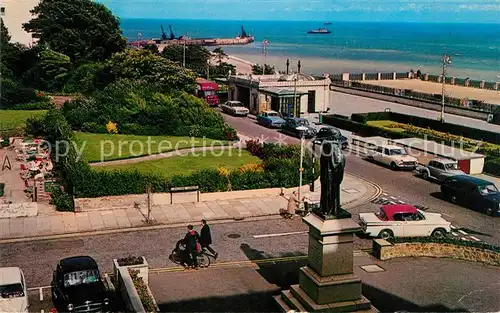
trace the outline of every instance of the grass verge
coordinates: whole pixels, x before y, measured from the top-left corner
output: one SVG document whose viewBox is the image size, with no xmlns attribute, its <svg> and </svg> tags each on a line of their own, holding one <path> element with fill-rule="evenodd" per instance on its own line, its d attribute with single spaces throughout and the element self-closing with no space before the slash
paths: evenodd
<svg viewBox="0 0 500 313">
<path fill-rule="evenodd" d="M 11 130 L 15 129 L 19 127 L 24 127 L 26 120 L 31 117 L 38 117 L 43 115 L 48 111 L 44 110 L 0 110 L 0 131 Z"/>
</svg>

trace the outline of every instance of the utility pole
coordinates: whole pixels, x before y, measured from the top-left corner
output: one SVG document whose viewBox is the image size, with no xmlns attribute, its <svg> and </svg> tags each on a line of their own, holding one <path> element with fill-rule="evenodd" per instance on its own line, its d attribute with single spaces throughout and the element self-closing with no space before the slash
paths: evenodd
<svg viewBox="0 0 500 313">
<path fill-rule="evenodd" d="M 300 109 L 297 109 L 296 93 L 297 85 L 297 75 L 295 72 L 294 77 L 294 102 L 293 102 L 294 104 L 293 109 L 294 107 L 294 111 L 296 111 L 294 115 L 295 117 L 299 117 L 300 113 Z"/>
<path fill-rule="evenodd" d="M 185 39 L 184 41 L 183 39 L 183 67 L 185 67 L 186 51 Z"/>
<path fill-rule="evenodd" d="M 451 57 L 446 54 L 444 54 L 442 60 L 442 94 L 441 113 L 440 118 L 441 122 L 444 122 L 445 102 L 445 91 L 446 73 L 446 67 L 447 65 L 452 63 L 451 58 Z"/>
<path fill-rule="evenodd" d="M 264 75 L 266 74 L 265 72 L 265 68 L 267 61 L 267 46 L 269 43 L 270 42 L 266 39 L 264 39 L 263 42 L 263 53 L 264 57 L 263 72 L 262 74 Z"/>
</svg>

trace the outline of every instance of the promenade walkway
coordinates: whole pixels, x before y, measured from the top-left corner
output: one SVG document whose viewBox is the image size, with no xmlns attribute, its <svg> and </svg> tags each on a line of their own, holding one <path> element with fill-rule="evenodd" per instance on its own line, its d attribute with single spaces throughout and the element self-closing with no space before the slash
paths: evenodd
<svg viewBox="0 0 500 313">
<path fill-rule="evenodd" d="M 279 208 L 286 208 L 288 197 L 295 188 L 283 190 L 284 195 L 280 195 L 282 190 L 278 188 L 267 189 L 211 193 L 201 194 L 200 202 L 194 202 L 188 199 L 188 195 L 175 194 L 175 204 L 167 204 L 163 201 L 155 201 L 151 207 L 150 220 L 146 221 L 147 213 L 147 206 L 142 204 L 137 206 L 129 203 L 120 206 L 120 202 L 112 197 L 95 198 L 89 201 L 100 201 L 111 200 L 112 205 L 100 205 L 95 208 L 91 206 L 83 207 L 82 212 L 52 212 L 40 213 L 36 216 L 15 218 L 6 218 L 0 219 L 0 242 L 24 240 L 33 240 L 37 238 L 55 238 L 69 236 L 79 236 L 86 233 L 132 231 L 149 227 L 166 227 L 170 225 L 180 225 L 190 223 L 197 223 L 203 218 L 212 221 L 226 221 L 246 219 L 250 218 L 279 217 Z M 346 209 L 370 201 L 379 195 L 381 191 L 376 185 L 353 176 L 346 174 L 341 187 L 341 201 Z M 317 191 L 313 193 L 309 191 L 309 186 L 303 186 L 301 190 L 302 195 L 318 201 L 320 188 L 318 180 L 315 185 Z M 142 195 L 143 199 L 148 195 Z"/>
</svg>

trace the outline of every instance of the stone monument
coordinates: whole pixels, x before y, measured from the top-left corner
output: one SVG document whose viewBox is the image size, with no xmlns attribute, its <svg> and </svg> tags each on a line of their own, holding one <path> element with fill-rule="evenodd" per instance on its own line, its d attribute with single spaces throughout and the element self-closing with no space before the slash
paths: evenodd
<svg viewBox="0 0 500 313">
<path fill-rule="evenodd" d="M 309 226 L 308 264 L 300 269 L 299 278 L 299 285 L 294 285 L 288 290 L 284 290 L 275 299 L 285 313 L 292 310 L 302 312 L 378 312 L 361 293 L 362 286 L 361 281 L 353 272 L 353 234 L 360 230 L 360 226 L 351 219 L 351 215 L 340 207 L 340 185 L 343 179 L 345 160 L 338 142 L 334 141 L 324 141 L 322 145 L 320 162 L 321 166 L 321 194 L 320 207 L 302 220 Z"/>
</svg>

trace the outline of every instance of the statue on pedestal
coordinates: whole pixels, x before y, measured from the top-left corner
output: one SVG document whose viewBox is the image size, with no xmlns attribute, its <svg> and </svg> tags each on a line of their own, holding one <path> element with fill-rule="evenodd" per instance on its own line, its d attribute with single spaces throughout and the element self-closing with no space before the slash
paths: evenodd
<svg viewBox="0 0 500 313">
<path fill-rule="evenodd" d="M 324 219 L 330 219 L 346 217 L 350 217 L 350 214 L 344 214 L 348 212 L 341 210 L 340 199 L 340 186 L 344 176 L 345 158 L 340 147 L 340 143 L 336 141 L 326 140 L 322 144 L 320 163 L 320 171 L 321 191 L 320 206 L 315 213 Z"/>
</svg>

